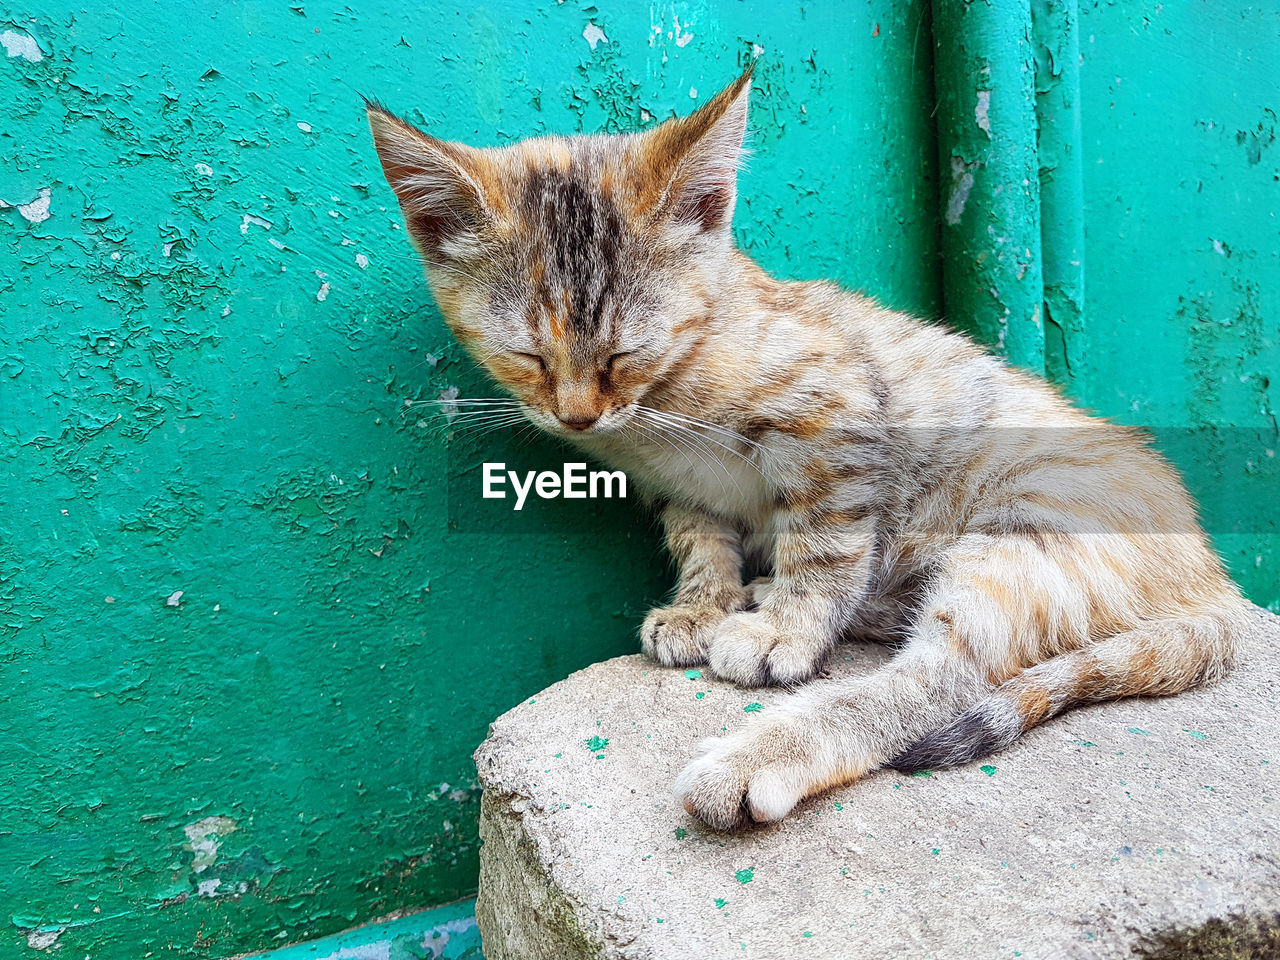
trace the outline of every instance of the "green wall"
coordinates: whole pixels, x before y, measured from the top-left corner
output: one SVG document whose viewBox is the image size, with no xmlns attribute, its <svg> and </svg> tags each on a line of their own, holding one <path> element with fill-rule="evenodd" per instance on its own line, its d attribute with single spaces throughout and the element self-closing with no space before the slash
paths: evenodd
<svg viewBox="0 0 1280 960">
<path fill-rule="evenodd" d="M 1087 404 L 1127 422 L 1151 427 L 1161 447 L 1174 458 L 1201 504 L 1204 522 L 1238 582 L 1255 602 L 1280 610 L 1280 472 L 1277 415 L 1280 405 L 1280 204 L 1280 3 L 1194 2 L 1080 3 L 1081 168 L 1084 196 L 1085 344 L 1071 383 Z"/>
<path fill-rule="evenodd" d="M 634 129 L 702 102 L 759 52 L 751 147 L 736 224 L 742 243 L 787 277 L 832 276 L 894 305 L 974 330 L 1049 373 L 1089 406 L 1150 427 L 1183 469 L 1236 576 L 1259 603 L 1280 602 L 1274 376 L 1280 371 L 1280 147 L 1280 13 L 1274 4 L 999 2 L 1028 20 L 990 32 L 932 31 L 933 18 L 968 16 L 973 4 L 821 1 L 794 8 L 737 2 L 477 4 L 463 10 L 408 3 L 119 3 L 112 7 L 0 0 L 0 250 L 0 726 L 8 735 L 0 788 L 0 955 L 56 948 L 101 960 L 152 955 L 218 958 L 329 933 L 382 914 L 452 900 L 474 888 L 476 792 L 470 754 L 492 716 L 577 667 L 633 648 L 637 621 L 670 580 L 650 519 L 627 504 L 513 514 L 478 497 L 477 463 L 492 458 L 527 467 L 562 454 L 529 437 L 459 435 L 410 401 L 488 394 L 431 307 L 368 142 L 358 93 L 374 94 L 436 134 L 488 145 L 546 131 Z M 999 216 L 1043 243 L 1043 269 L 1002 259 L 981 216 Z M 984 74 L 978 42 L 995 44 L 999 90 L 976 112 Z M 979 192 L 947 222 L 957 155 Z M 1019 152 L 997 152 L 1008 121 L 1023 124 Z M 1020 184 L 1016 209 L 990 201 L 1000 182 Z M 1021 184 L 1017 164 L 1037 164 L 1040 183 Z M 1037 110 L 1019 112 L 1034 69 Z"/>
<path fill-rule="evenodd" d="M 628 129 L 690 109 L 732 78 L 760 47 L 753 142 L 737 223 L 742 241 L 770 267 L 791 276 L 829 275 L 921 314 L 940 312 L 929 16 L 921 4 L 817 2 L 787 12 L 735 2 L 654 4 L 490 3 L 455 9 L 408 3 L 70 3 L 2 0 L 0 82 L 0 484 L 0 725 L 7 737 L 0 791 L 0 956 L 54 948 L 74 958 L 221 957 L 333 932 L 393 910 L 448 901 L 474 889 L 477 797 L 470 755 L 494 715 L 587 662 L 633 650 L 638 620 L 670 580 L 651 521 L 631 506 L 525 516 L 477 512 L 477 462 L 501 457 L 516 466 L 555 454 L 547 445 L 460 436 L 404 401 L 487 393 L 433 311 L 369 144 L 358 93 L 374 94 L 439 135 L 488 145 L 546 131 Z M 592 48 L 583 31 L 592 22 L 609 37 Z"/>
</svg>

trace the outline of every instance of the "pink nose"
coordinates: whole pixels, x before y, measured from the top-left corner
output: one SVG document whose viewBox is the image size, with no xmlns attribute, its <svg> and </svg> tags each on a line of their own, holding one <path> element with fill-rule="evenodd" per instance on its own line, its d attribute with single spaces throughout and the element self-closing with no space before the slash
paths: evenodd
<svg viewBox="0 0 1280 960">
<path fill-rule="evenodd" d="M 567 415 L 559 415 L 559 420 L 565 427 L 575 430 L 584 430 L 592 426 L 599 418 L 597 414 L 583 413 L 575 413 Z"/>
</svg>

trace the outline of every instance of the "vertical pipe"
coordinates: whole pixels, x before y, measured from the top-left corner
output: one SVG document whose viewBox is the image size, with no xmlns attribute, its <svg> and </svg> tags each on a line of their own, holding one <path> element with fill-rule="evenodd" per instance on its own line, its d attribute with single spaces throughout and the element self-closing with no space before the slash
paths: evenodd
<svg viewBox="0 0 1280 960">
<path fill-rule="evenodd" d="M 933 0 L 933 19 L 941 189 L 944 303 L 948 321 L 997 349 L 1013 363 L 1043 374 L 1045 367 L 1045 345 L 1041 314 L 1043 296 L 1035 99 L 1035 62 L 1032 38 L 1031 0 Z"/>
<path fill-rule="evenodd" d="M 1041 198 L 1041 231 L 1043 266 L 1046 374 L 1083 402 L 1088 379 L 1084 368 L 1088 358 L 1084 309 L 1084 240 L 1079 67 L 1078 0 L 1032 0 L 1032 21 L 1037 65 L 1036 100 L 1039 125 L 1038 151 Z"/>
</svg>

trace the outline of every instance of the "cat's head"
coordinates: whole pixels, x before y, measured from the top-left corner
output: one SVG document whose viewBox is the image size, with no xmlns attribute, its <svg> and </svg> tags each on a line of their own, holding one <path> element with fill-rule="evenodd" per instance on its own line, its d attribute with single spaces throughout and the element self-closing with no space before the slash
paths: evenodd
<svg viewBox="0 0 1280 960">
<path fill-rule="evenodd" d="M 612 431 L 628 421 L 641 398 L 691 356 L 704 336 L 709 303 L 724 278 L 733 247 L 730 231 L 750 87 L 750 70 L 691 116 L 672 119 L 645 133 L 529 139 L 504 148 L 480 149 L 433 138 L 371 102 L 367 112 L 382 168 L 401 205 L 409 235 L 422 258 L 437 303 L 458 341 L 519 401 L 535 424 L 562 435 Z"/>
</svg>

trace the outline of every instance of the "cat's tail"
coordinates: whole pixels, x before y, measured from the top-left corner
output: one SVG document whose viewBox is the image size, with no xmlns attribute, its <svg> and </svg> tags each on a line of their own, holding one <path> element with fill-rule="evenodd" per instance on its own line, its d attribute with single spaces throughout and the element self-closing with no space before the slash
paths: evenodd
<svg viewBox="0 0 1280 960">
<path fill-rule="evenodd" d="M 1232 667 L 1237 639 L 1245 623 L 1242 607 L 1233 604 L 1220 609 L 1171 620 L 1154 621 L 1047 660 L 1005 682 L 949 724 L 925 736 L 886 765 L 905 772 L 945 767 L 980 759 L 1011 744 L 1030 729 L 1070 708 L 1130 696 L 1165 696 L 1219 680 Z"/>
</svg>

